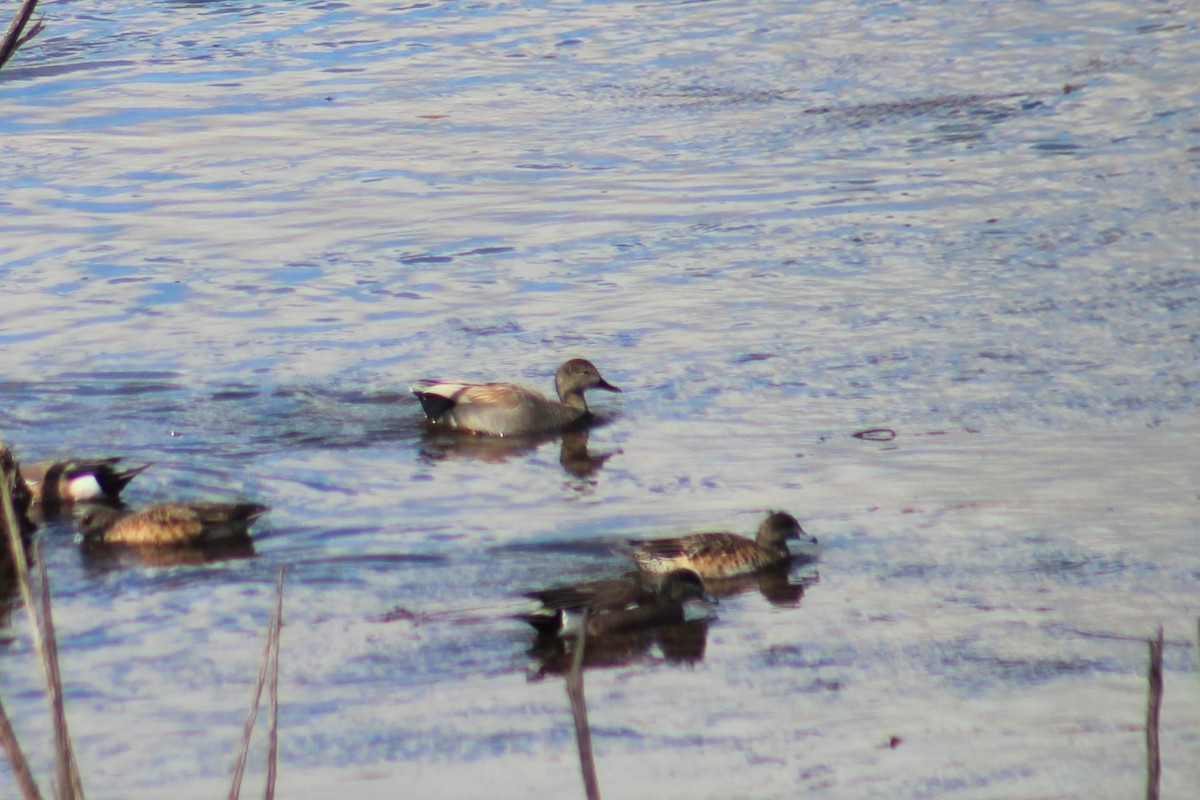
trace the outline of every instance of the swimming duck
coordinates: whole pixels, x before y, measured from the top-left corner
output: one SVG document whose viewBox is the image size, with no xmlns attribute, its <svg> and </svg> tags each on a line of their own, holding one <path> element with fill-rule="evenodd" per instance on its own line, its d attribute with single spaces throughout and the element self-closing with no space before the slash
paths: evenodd
<svg viewBox="0 0 1200 800">
<path fill-rule="evenodd" d="M 118 457 L 90 460 L 41 461 L 27 465 L 24 471 L 25 480 L 32 494 L 34 503 L 41 503 L 44 512 L 79 502 L 119 502 L 119 495 L 132 479 L 147 469 L 150 464 L 124 469 L 117 467 L 122 459 Z"/>
<path fill-rule="evenodd" d="M 688 570 L 676 570 L 667 573 L 657 582 L 635 574 L 619 578 L 558 587 L 527 593 L 528 597 L 539 602 L 539 608 L 522 618 L 543 635 L 570 637 L 578 635 L 583 609 L 587 610 L 587 635 L 602 636 L 609 633 L 684 622 L 686 618 L 684 605 L 692 600 L 711 600 L 705 591 L 703 582 L 695 572 Z"/>
<path fill-rule="evenodd" d="M 255 503 L 181 502 L 164 502 L 133 512 L 102 506 L 89 511 L 80 522 L 80 530 L 86 542 L 161 546 L 200 545 L 207 543 L 247 537 L 249 528 L 269 507 Z"/>
<path fill-rule="evenodd" d="M 585 359 L 577 358 L 566 361 L 558 368 L 555 378 L 555 386 L 559 401 L 554 401 L 535 391 L 510 383 L 476 383 L 449 381 L 421 381 L 411 389 L 420 401 L 427 418 L 431 423 L 476 434 L 496 436 L 516 436 L 554 433 L 568 428 L 590 416 L 584 393 L 591 388 L 620 393 L 619 388 L 605 381 L 595 366 Z"/>
<path fill-rule="evenodd" d="M 753 573 L 789 561 L 791 556 L 786 540 L 804 540 L 810 547 L 817 545 L 817 540 L 805 533 L 796 519 L 786 512 L 776 511 L 770 513 L 759 527 L 755 540 L 727 532 L 708 532 L 663 539 L 629 541 L 627 555 L 631 556 L 642 571 L 655 574 L 688 568 L 703 578 L 722 578 Z"/>
</svg>

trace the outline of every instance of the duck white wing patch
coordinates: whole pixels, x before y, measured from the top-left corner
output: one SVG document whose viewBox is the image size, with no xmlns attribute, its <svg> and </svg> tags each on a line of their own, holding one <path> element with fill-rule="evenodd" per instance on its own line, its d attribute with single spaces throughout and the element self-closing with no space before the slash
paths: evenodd
<svg viewBox="0 0 1200 800">
<path fill-rule="evenodd" d="M 418 394 L 425 394 L 437 396 L 452 400 L 458 400 L 457 395 L 465 392 L 476 384 L 464 382 L 426 380 L 409 387 L 412 392 Z"/>
</svg>

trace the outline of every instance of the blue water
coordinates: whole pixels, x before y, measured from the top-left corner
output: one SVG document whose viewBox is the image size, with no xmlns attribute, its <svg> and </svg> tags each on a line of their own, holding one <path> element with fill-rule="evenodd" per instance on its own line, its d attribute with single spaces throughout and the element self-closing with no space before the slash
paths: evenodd
<svg viewBox="0 0 1200 800">
<path fill-rule="evenodd" d="M 824 545 L 819 561 L 792 570 L 799 602 L 777 604 L 756 587 L 723 599 L 702 642 L 640 641 L 627 662 L 586 672 L 600 784 L 607 797 L 955 796 L 1127 797 L 1142 790 L 1145 635 L 1167 626 L 1163 796 L 1185 796 L 1200 779 L 1194 681 L 1200 569 L 1200 488 L 1195 479 L 1200 318 L 1197 30 L 1185 4 L 863 3 L 89 3 L 42 2 L 47 28 L 0 71 L 0 437 L 23 459 L 79 454 L 155 462 L 126 492 L 132 506 L 173 498 L 247 498 L 272 505 L 249 554 L 171 557 L 82 552 L 70 518 L 43 526 L 38 539 L 53 587 L 70 718 L 91 797 L 212 797 L 225 793 L 271 610 L 277 569 L 287 567 L 281 660 L 280 789 L 285 796 L 582 796 L 563 682 L 540 671 L 518 613 L 525 590 L 620 572 L 617 541 L 719 528 L 751 533 L 766 508 L 789 509 Z M 511 379 L 549 391 L 555 366 L 570 356 L 588 356 L 623 393 L 594 398 L 604 423 L 585 442 L 463 443 L 428 434 L 406 386 L 420 378 Z M 53 757 L 38 675 L 19 608 L 0 633 L 2 700 L 42 776 Z M 850 437 L 877 426 L 897 432 L 890 442 Z M 258 738 L 248 774 L 261 781 L 264 743 Z"/>
</svg>

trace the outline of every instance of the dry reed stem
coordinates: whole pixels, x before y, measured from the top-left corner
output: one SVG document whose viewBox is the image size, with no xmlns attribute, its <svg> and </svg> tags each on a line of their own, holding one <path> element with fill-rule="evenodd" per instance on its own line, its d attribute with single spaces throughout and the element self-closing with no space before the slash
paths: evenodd
<svg viewBox="0 0 1200 800">
<path fill-rule="evenodd" d="M 1149 693 L 1146 726 L 1147 764 L 1148 768 L 1146 794 L 1147 800 L 1158 800 L 1160 788 L 1161 764 L 1159 742 L 1159 720 L 1163 690 L 1163 672 L 1162 661 L 1164 642 L 1163 629 L 1161 625 L 1157 631 L 1157 636 L 1148 640 L 1150 660 L 1148 674 Z"/>
<path fill-rule="evenodd" d="M 39 620 L 38 606 L 35 602 L 29 568 L 28 554 L 20 533 L 20 527 L 12 500 L 13 483 L 16 479 L 16 470 L 6 466 L 0 476 L 0 513 L 2 517 L 20 594 L 30 625 L 33 642 L 42 662 L 51 709 L 55 739 L 58 795 L 65 800 L 82 800 L 84 795 L 67 727 L 61 678 L 58 667 L 57 650 L 50 607 L 48 580 L 43 563 L 38 559 L 41 589 L 42 614 Z"/>
<path fill-rule="evenodd" d="M 277 771 L 278 737 L 278 696 L 280 637 L 282 622 L 282 613 L 284 568 L 280 568 L 277 589 L 277 600 L 274 618 L 272 622 L 270 638 L 274 643 L 269 694 L 269 705 L 270 717 L 268 735 L 267 779 L 264 796 L 265 800 L 273 800 Z"/>
<path fill-rule="evenodd" d="M 21 538 L 21 528 L 12 499 L 12 490 L 16 477 L 15 462 L 7 448 L 0 442 L 0 497 L 0 519 L 3 523 L 8 549 L 24 600 L 28 601 L 32 599 L 31 591 L 25 596 L 27 590 L 26 581 L 20 580 L 23 573 L 27 575 L 27 563 L 24 543 Z"/>
<path fill-rule="evenodd" d="M 252 734 L 261 700 L 262 693 L 266 682 L 278 636 L 279 620 L 281 619 L 283 574 L 282 569 L 277 584 L 277 598 L 276 613 L 272 618 L 250 710 L 245 723 L 228 800 L 238 800 L 246 763 Z"/>
<path fill-rule="evenodd" d="M 15 778 L 25 800 L 41 800 L 41 794 L 1 701 L 0 703 L 0 742 L 9 760 Z M 12 502 L 10 486 L 15 479 L 15 472 L 9 469 L 6 464 L 0 474 L 0 504 L 3 508 L 0 512 L 0 526 L 4 531 L 8 550 L 14 566 L 24 557 L 24 545 L 21 540 L 19 525 Z"/>
<path fill-rule="evenodd" d="M 45 27 L 40 20 L 36 23 L 25 33 L 25 28 L 36 7 L 38 0 L 24 0 L 0 44 L 0 68 L 8 61 L 20 46 L 31 39 Z"/>
<path fill-rule="evenodd" d="M 588 800 L 600 800 L 600 795 L 590 735 L 590 729 L 583 689 L 582 670 L 583 657 L 586 643 L 588 609 L 584 608 L 571 666 L 566 677 L 566 687 L 573 714 L 582 777 Z"/>
<path fill-rule="evenodd" d="M 17 478 L 6 462 L 0 472 L 0 528 L 3 528 L 7 548 L 15 570 L 19 571 L 24 565 L 24 545 L 21 539 L 20 530 L 11 496 L 11 484 Z M 0 744 L 4 749 L 12 768 L 15 777 L 26 800 L 41 800 L 41 795 L 24 754 L 1 702 L 0 704 Z M 0 451 L 7 451 L 3 444 L 0 444 Z M 0 461 L 8 462 L 8 458 Z"/>
<path fill-rule="evenodd" d="M 56 688 L 51 694 L 52 709 L 55 737 L 58 755 L 57 762 L 59 785 L 70 787 L 69 791 L 60 790 L 62 797 L 83 800 L 84 796 L 81 779 L 70 738 L 65 710 L 65 700 L 59 667 L 56 634 L 54 626 L 48 579 L 44 559 L 36 558 L 41 590 L 42 625 L 46 644 L 45 657 L 45 669 L 47 673 L 47 683 Z"/>
<path fill-rule="evenodd" d="M 0 701 L 0 744 L 3 748 L 8 758 L 18 785 L 25 800 L 43 800 L 40 792 L 11 725 L 3 706 Z"/>
</svg>

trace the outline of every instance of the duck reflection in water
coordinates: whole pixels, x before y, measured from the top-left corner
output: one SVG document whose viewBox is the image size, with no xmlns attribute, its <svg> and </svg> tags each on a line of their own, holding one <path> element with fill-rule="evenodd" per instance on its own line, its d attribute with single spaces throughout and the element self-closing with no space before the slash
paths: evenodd
<svg viewBox="0 0 1200 800">
<path fill-rule="evenodd" d="M 560 442 L 559 462 L 565 472 L 576 478 L 583 479 L 590 477 L 604 466 L 606 461 L 620 451 L 597 454 L 588 451 L 589 434 L 586 428 L 574 429 L 555 435 L 498 437 L 478 436 L 430 426 L 424 432 L 420 456 L 431 462 L 462 458 L 498 463 L 534 452 L 540 447 L 556 440 Z"/>
<path fill-rule="evenodd" d="M 704 582 L 691 570 L 677 570 L 662 576 L 649 576 L 634 572 L 619 578 L 555 587 L 526 594 L 538 604 L 532 612 L 521 617 L 538 632 L 531 654 L 541 662 L 539 675 L 562 672 L 567 666 L 569 649 L 565 641 L 577 639 L 582 625 L 586 624 L 585 666 L 616 666 L 649 656 L 656 644 L 667 661 L 696 661 L 703 657 L 708 623 L 709 606 L 716 602 L 705 590 Z"/>
<path fill-rule="evenodd" d="M 702 618 L 650 628 L 614 632 L 598 637 L 587 637 L 582 665 L 584 669 L 613 668 L 659 659 L 666 663 L 687 665 L 701 661 L 705 654 L 710 619 Z M 538 634 L 535 638 L 529 652 L 535 663 L 529 675 L 530 680 L 539 680 L 548 675 L 564 675 L 570 670 L 574 656 L 572 641 L 563 637 Z"/>
<path fill-rule="evenodd" d="M 798 576 L 794 576 L 790 563 L 783 563 L 766 568 L 754 573 L 725 578 L 710 578 L 705 582 L 709 592 L 713 597 L 720 599 L 730 598 L 756 589 L 771 605 L 783 607 L 799 606 L 807 588 L 819 582 L 819 575 L 815 569 L 806 569 Z"/>
<path fill-rule="evenodd" d="M 252 539 L 248 538 L 227 540 L 200 546 L 165 547 L 153 545 L 115 545 L 84 541 L 80 551 L 83 561 L 88 569 L 98 572 L 135 567 L 177 567 L 202 566 L 227 561 L 252 558 L 256 553 Z"/>
</svg>

